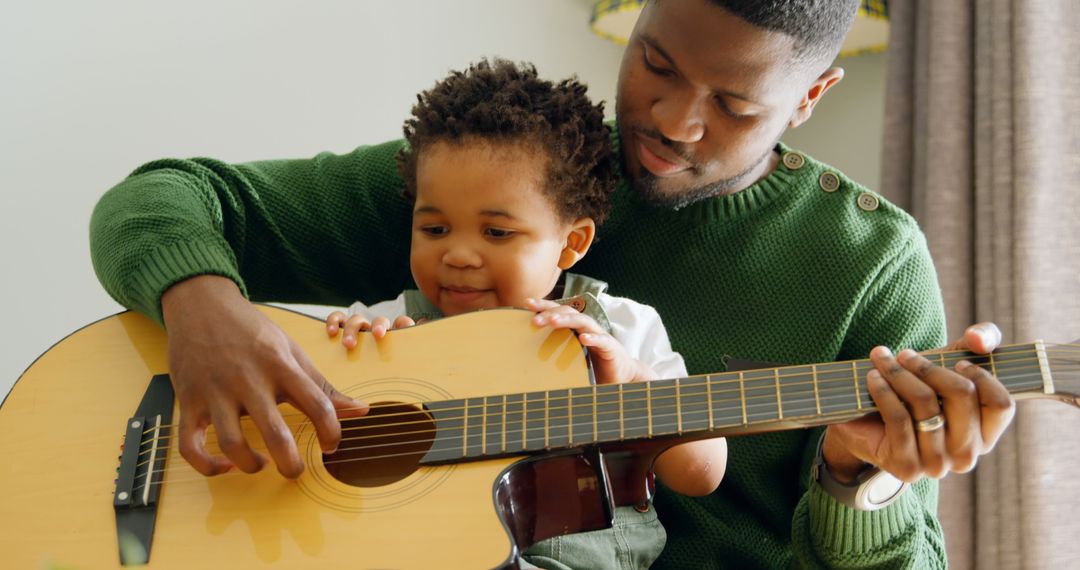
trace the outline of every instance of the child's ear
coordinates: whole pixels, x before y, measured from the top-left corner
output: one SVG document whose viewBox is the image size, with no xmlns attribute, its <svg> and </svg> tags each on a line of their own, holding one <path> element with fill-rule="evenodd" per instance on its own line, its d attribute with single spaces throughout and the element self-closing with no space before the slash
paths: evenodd
<svg viewBox="0 0 1080 570">
<path fill-rule="evenodd" d="M 585 255 L 594 239 L 596 226 L 592 218 L 588 217 L 582 217 L 575 221 L 571 226 L 558 262 L 559 269 L 566 270 L 575 264 Z"/>
<path fill-rule="evenodd" d="M 844 76 L 844 69 L 837 67 L 830 67 L 815 80 L 805 94 L 789 120 L 789 128 L 795 128 L 806 122 L 810 117 L 814 108 L 828 90 L 842 80 Z"/>
</svg>

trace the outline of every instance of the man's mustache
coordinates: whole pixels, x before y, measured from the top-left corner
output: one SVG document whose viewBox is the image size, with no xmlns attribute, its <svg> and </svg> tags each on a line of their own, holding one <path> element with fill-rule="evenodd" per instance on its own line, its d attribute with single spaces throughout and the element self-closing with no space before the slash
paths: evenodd
<svg viewBox="0 0 1080 570">
<path fill-rule="evenodd" d="M 635 125 L 630 128 L 636 134 L 659 141 L 664 146 L 670 150 L 677 156 L 689 164 L 692 169 L 697 170 L 696 166 L 698 162 L 692 151 L 684 144 L 673 141 L 665 136 L 657 130 L 641 126 Z"/>
</svg>

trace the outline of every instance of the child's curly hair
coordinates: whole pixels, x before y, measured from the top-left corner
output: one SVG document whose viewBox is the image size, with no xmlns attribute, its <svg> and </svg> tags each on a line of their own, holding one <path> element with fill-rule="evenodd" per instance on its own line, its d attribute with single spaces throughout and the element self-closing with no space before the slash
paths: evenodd
<svg viewBox="0 0 1080 570">
<path fill-rule="evenodd" d="M 406 196 L 415 200 L 417 157 L 433 143 L 467 139 L 523 145 L 546 153 L 548 157 L 547 179 L 544 188 L 560 217 L 568 221 L 587 215 L 599 225 L 610 211 L 610 197 L 616 181 L 609 129 L 603 122 L 603 103 L 593 105 L 586 95 L 586 86 L 572 78 L 556 83 L 539 79 L 534 65 L 497 59 L 489 63 L 485 58 L 464 71 L 456 71 L 427 91 L 420 93 L 411 118 L 405 122 L 404 133 L 407 143 L 396 156 L 398 169 L 404 179 Z"/>
</svg>

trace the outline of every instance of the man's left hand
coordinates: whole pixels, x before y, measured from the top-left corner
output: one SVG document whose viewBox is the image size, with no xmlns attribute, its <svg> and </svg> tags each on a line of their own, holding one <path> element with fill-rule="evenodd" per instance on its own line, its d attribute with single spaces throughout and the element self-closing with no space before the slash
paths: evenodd
<svg viewBox="0 0 1080 570">
<path fill-rule="evenodd" d="M 907 482 L 914 482 L 924 475 L 939 478 L 950 472 L 966 472 L 974 468 L 979 457 L 992 449 L 1010 422 L 1015 412 L 1015 404 L 1005 386 L 986 370 L 967 361 L 958 362 L 953 369 L 944 368 L 911 350 L 903 350 L 894 357 L 887 347 L 879 346 L 872 350 L 870 356 L 875 368 L 867 374 L 867 387 L 879 413 L 848 422 L 828 426 L 822 450 L 829 473 L 839 481 L 850 482 L 869 465 L 874 465 Z M 994 323 L 981 323 L 968 327 L 962 338 L 940 350 L 949 351 L 965 350 L 985 355 L 1000 345 L 1001 333 Z"/>
</svg>

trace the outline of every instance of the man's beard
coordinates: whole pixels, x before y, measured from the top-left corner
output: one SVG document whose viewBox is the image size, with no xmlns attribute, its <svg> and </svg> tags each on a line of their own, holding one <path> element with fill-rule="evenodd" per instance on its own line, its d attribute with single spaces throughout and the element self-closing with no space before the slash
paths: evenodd
<svg viewBox="0 0 1080 570">
<path fill-rule="evenodd" d="M 661 187 L 661 178 L 648 171 L 644 166 L 639 166 L 639 175 L 631 180 L 631 185 L 635 192 L 652 206 L 675 209 L 679 209 L 700 201 L 717 196 L 733 193 L 733 189 L 737 188 L 743 180 L 763 162 L 769 159 L 775 145 L 773 145 L 757 160 L 750 165 L 743 171 L 734 176 L 694 187 L 671 189 L 665 192 Z M 622 153 L 625 161 L 626 153 Z"/>
<path fill-rule="evenodd" d="M 631 176 L 631 188 L 651 206 L 678 209 L 717 196 L 734 193 L 735 189 L 763 162 L 769 159 L 784 132 L 783 128 L 773 142 L 759 158 L 742 171 L 731 177 L 693 187 L 663 191 L 660 186 L 661 178 L 652 173 L 639 163 L 638 176 L 633 179 L 626 161 L 629 153 L 624 150 L 620 153 L 624 172 Z M 697 170 L 696 161 L 685 152 L 654 130 L 639 129 L 660 141 L 691 163 L 691 173 Z M 620 144 L 624 144 L 628 140 L 622 122 L 616 122 L 616 127 L 619 131 Z M 615 113 L 619 113 L 618 100 Z"/>
</svg>

